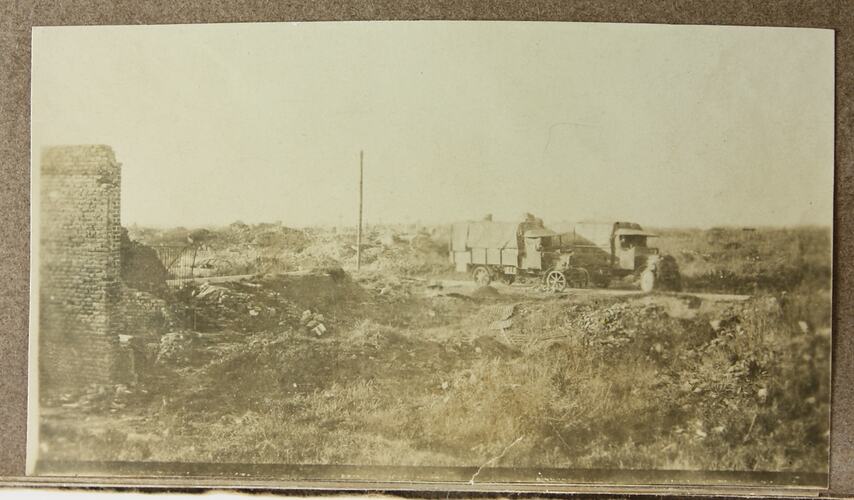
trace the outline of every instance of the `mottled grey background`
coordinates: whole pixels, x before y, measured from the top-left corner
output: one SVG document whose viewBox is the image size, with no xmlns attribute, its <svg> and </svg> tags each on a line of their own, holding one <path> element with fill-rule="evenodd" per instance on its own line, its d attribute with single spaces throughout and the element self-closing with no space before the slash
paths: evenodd
<svg viewBox="0 0 854 500">
<path fill-rule="evenodd" d="M 66 0 L 61 2 L 41 1 L 0 2 L 0 215 L 0 421 L 0 476 L 11 480 L 24 474 L 25 455 L 29 253 L 29 178 L 30 30 L 33 25 L 154 24 L 273 21 L 448 19 L 615 22 L 790 26 L 836 29 L 837 121 L 834 256 L 834 335 L 831 473 L 831 492 L 836 495 L 854 492 L 854 354 L 852 272 L 854 220 L 854 168 L 852 164 L 852 78 L 854 66 L 854 3 L 844 0 L 782 0 L 771 2 L 748 0 L 687 1 L 661 0 L 497 1 L 329 1 L 295 0 L 276 2 L 261 0 L 219 0 L 207 2 L 163 0 L 110 1 Z"/>
</svg>

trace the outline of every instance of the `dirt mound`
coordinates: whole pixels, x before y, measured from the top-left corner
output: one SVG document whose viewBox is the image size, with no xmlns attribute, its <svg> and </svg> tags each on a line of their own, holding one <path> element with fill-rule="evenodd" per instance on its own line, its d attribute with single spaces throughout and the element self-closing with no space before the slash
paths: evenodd
<svg viewBox="0 0 854 500">
<path fill-rule="evenodd" d="M 191 292 L 190 303 L 191 320 L 193 329 L 203 332 L 219 331 L 224 329 L 244 332 L 270 330 L 285 326 L 293 326 L 298 324 L 302 311 L 299 306 L 282 299 L 278 291 L 255 282 L 238 282 L 219 285 L 203 284 Z"/>
<path fill-rule="evenodd" d="M 319 337 L 298 331 L 249 333 L 239 341 L 201 347 L 206 350 L 216 352 L 217 356 L 207 356 L 208 362 L 197 370 L 188 371 L 180 366 L 174 368 L 182 372 L 186 390 L 176 391 L 181 395 L 170 403 L 170 407 L 184 411 L 200 410 L 208 414 L 229 414 L 248 410 L 264 411 L 263 401 L 315 394 L 319 391 L 331 390 L 343 381 L 350 383 L 381 381 L 387 387 L 395 387 L 400 391 L 406 391 L 413 378 L 427 380 L 465 368 L 478 359 L 511 359 L 520 355 L 516 350 L 488 337 L 479 338 L 470 343 L 452 339 L 440 341 L 405 332 L 393 327 L 380 324 L 368 319 L 362 321 L 352 329 L 338 329 L 335 335 Z M 176 335 L 162 347 L 178 363 L 190 363 L 184 356 L 184 338 Z"/>
<path fill-rule="evenodd" d="M 363 300 L 366 292 L 342 270 L 336 267 L 302 275 L 267 275 L 246 280 L 217 284 L 205 283 L 183 289 L 181 295 L 186 304 L 187 323 L 190 328 L 202 332 L 228 330 L 244 332 L 279 331 L 290 329 L 299 329 L 310 324 L 309 330 L 314 330 L 318 325 L 317 317 L 322 317 L 321 335 L 334 324 L 353 323 L 358 319 L 349 314 L 348 307 Z M 311 318 L 305 319 L 305 311 L 310 311 Z"/>
</svg>

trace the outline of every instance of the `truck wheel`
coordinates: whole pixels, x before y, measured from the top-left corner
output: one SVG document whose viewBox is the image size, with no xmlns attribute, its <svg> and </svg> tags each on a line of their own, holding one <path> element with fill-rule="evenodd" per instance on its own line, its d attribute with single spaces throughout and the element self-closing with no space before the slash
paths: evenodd
<svg viewBox="0 0 854 500">
<path fill-rule="evenodd" d="M 475 282 L 478 286 L 488 286 L 492 280 L 490 270 L 484 266 L 477 266 L 473 271 L 472 275 Z"/>
<path fill-rule="evenodd" d="M 647 269 L 642 272 L 640 279 L 640 287 L 643 292 L 650 292 L 654 289 L 655 285 L 655 274 L 651 269 Z"/>
<path fill-rule="evenodd" d="M 569 270 L 567 278 L 570 285 L 574 288 L 585 288 L 589 285 L 590 281 L 590 276 L 587 270 L 583 268 L 573 268 Z"/>
<path fill-rule="evenodd" d="M 567 284 L 567 280 L 565 275 L 561 271 L 553 270 L 548 272 L 545 278 L 545 283 L 546 289 L 555 292 L 561 292 L 566 288 Z"/>
</svg>

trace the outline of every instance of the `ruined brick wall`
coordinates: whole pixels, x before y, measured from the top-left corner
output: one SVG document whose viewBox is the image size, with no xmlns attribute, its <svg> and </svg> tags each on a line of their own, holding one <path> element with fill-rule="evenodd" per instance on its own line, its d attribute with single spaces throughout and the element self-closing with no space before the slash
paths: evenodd
<svg viewBox="0 0 854 500">
<path fill-rule="evenodd" d="M 120 355 L 117 359 L 117 366 L 114 383 L 133 384 L 139 382 L 146 371 L 155 362 L 155 357 L 162 335 L 180 326 L 180 320 L 174 314 L 166 300 L 145 291 L 123 285 L 118 309 L 120 350 Z"/>
<path fill-rule="evenodd" d="M 116 313 L 121 296 L 120 269 L 121 228 L 120 223 L 120 194 L 121 172 L 112 149 L 106 146 L 62 146 L 45 149 L 41 155 L 40 174 L 40 220 L 39 275 L 40 286 L 39 349 L 40 385 L 45 390 L 68 388 L 81 388 L 92 383 L 109 383 L 117 371 L 119 318 Z"/>
<path fill-rule="evenodd" d="M 118 308 L 120 333 L 131 336 L 144 338 L 149 337 L 158 337 L 172 329 L 180 328 L 180 321 L 175 316 L 165 300 L 150 293 L 126 286 L 122 286 L 121 301 Z"/>
</svg>

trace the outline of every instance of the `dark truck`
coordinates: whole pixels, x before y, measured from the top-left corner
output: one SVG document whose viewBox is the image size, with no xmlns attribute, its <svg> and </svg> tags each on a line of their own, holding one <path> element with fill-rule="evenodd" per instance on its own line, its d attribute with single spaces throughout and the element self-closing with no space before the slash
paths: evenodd
<svg viewBox="0 0 854 500">
<path fill-rule="evenodd" d="M 647 246 L 647 239 L 656 235 L 645 231 L 637 224 L 622 222 L 586 222 L 576 224 L 571 231 L 559 234 L 545 227 L 541 220 L 530 217 L 522 222 L 514 223 L 487 220 L 453 223 L 449 247 L 450 259 L 457 271 L 470 273 L 477 285 L 484 286 L 496 278 L 511 283 L 518 278 L 540 280 L 542 287 L 554 291 L 561 291 L 568 287 L 607 286 L 614 279 L 633 275 L 643 291 L 661 288 L 679 289 L 679 278 L 675 260 L 669 257 L 661 258 L 657 249 Z"/>
<path fill-rule="evenodd" d="M 596 285 L 607 286 L 614 279 L 624 279 L 629 276 L 635 277 L 642 291 L 650 291 L 654 289 L 666 289 L 677 290 L 682 287 L 677 263 L 672 256 L 662 256 L 657 248 L 648 246 L 648 239 L 656 236 L 656 234 L 646 231 L 637 223 L 613 221 L 577 222 L 571 230 L 560 235 L 562 246 L 572 249 L 576 265 L 587 269 Z"/>
</svg>

